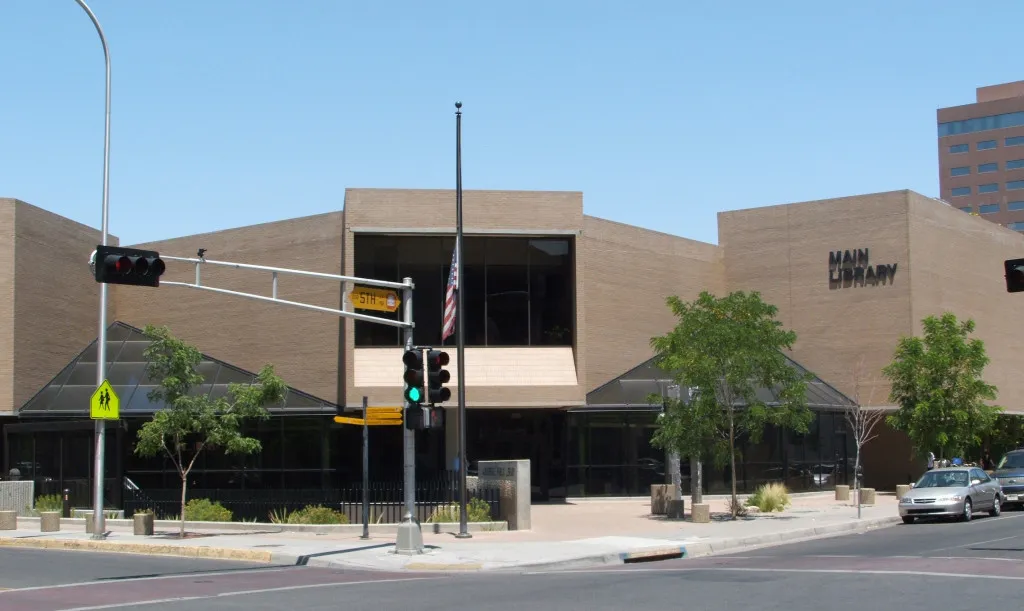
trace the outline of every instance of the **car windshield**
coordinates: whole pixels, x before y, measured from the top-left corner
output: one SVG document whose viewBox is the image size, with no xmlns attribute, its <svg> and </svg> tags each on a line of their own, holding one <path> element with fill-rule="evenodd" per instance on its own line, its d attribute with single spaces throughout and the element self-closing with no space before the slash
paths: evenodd
<svg viewBox="0 0 1024 611">
<path fill-rule="evenodd" d="M 917 483 L 915 487 L 920 488 L 964 487 L 968 485 L 968 473 L 965 471 L 932 471 L 924 474 Z"/>
<path fill-rule="evenodd" d="M 997 467 L 997 469 L 1019 469 L 1024 468 L 1024 452 L 1012 453 L 1004 455 Z"/>
</svg>

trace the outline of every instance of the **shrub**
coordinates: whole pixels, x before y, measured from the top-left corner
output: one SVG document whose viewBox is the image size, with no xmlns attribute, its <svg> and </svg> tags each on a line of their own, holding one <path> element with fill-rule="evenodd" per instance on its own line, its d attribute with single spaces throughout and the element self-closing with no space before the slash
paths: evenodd
<svg viewBox="0 0 1024 611">
<path fill-rule="evenodd" d="M 757 488 L 754 494 L 749 497 L 745 503 L 749 506 L 756 506 L 761 512 L 769 512 L 782 511 L 791 504 L 788 492 L 784 484 L 776 482 L 777 483 L 767 483 Z"/>
<path fill-rule="evenodd" d="M 467 504 L 467 522 L 487 522 L 491 521 L 490 512 L 490 505 L 484 500 L 477 498 L 472 498 Z M 426 521 L 432 523 L 452 523 L 460 521 L 460 506 L 457 502 L 453 504 L 439 506 Z"/>
<path fill-rule="evenodd" d="M 185 521 L 231 522 L 233 513 L 218 502 L 212 502 L 208 499 L 192 499 L 185 505 Z"/>
<path fill-rule="evenodd" d="M 60 495 L 56 494 L 52 494 L 50 495 L 41 495 L 36 498 L 35 503 L 35 510 L 38 512 L 44 512 L 63 511 L 63 501 Z"/>
<path fill-rule="evenodd" d="M 289 511 L 285 508 L 279 508 L 277 509 L 273 509 L 268 515 L 271 524 L 284 524 L 288 523 Z"/>
<path fill-rule="evenodd" d="M 348 524 L 349 522 L 347 515 L 339 511 L 320 505 L 310 505 L 292 513 L 285 518 L 287 524 Z"/>
</svg>

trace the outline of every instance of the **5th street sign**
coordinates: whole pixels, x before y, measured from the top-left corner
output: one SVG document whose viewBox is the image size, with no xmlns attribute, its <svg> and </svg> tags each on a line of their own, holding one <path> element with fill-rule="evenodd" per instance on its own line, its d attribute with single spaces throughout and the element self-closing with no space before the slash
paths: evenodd
<svg viewBox="0 0 1024 611">
<path fill-rule="evenodd" d="M 359 309 L 379 311 L 393 313 L 399 308 L 401 301 L 396 291 L 388 289 L 355 286 L 349 294 L 349 299 L 355 309 Z"/>
</svg>

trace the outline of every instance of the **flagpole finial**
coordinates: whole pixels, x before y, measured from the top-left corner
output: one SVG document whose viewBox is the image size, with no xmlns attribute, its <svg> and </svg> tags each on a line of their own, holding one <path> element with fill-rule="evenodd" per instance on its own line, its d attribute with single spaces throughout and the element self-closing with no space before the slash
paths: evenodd
<svg viewBox="0 0 1024 611">
<path fill-rule="evenodd" d="M 460 111 L 462 107 L 462 102 L 460 101 L 455 102 L 455 104 L 457 111 Z"/>
</svg>

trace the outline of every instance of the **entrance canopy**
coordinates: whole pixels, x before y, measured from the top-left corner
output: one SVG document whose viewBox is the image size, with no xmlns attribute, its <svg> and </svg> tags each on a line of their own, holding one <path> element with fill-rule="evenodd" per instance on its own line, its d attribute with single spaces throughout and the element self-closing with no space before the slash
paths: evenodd
<svg viewBox="0 0 1024 611">
<path fill-rule="evenodd" d="M 147 416 L 166 407 L 163 403 L 152 403 L 147 396 L 156 384 L 147 376 L 144 352 L 151 342 L 139 329 L 121 322 L 115 322 L 108 327 L 107 340 L 107 377 L 119 398 L 122 417 Z M 89 417 L 89 400 L 96 388 L 97 354 L 98 341 L 94 340 L 86 349 L 77 356 L 54 378 L 18 411 L 20 417 L 59 417 L 68 418 Z M 204 378 L 204 383 L 193 390 L 193 394 L 218 398 L 226 395 L 230 383 L 250 384 L 255 381 L 256 374 L 203 354 L 197 370 Z M 283 405 L 268 406 L 268 411 L 274 414 L 302 415 L 317 414 L 333 414 L 338 409 L 335 404 L 289 387 Z"/>
<path fill-rule="evenodd" d="M 669 394 L 668 387 L 676 384 L 669 374 L 657 366 L 656 357 L 650 359 L 588 393 L 586 399 L 587 406 L 569 411 L 621 410 L 626 409 L 634 410 L 661 411 L 661 402 L 651 403 L 650 395 L 665 396 Z M 807 386 L 807 403 L 809 408 L 822 410 L 829 409 L 847 409 L 856 405 L 854 401 L 813 374 Z M 778 404 L 777 394 L 771 389 L 762 387 L 756 390 L 758 398 L 769 406 Z M 802 374 L 808 374 L 808 370 L 787 356 L 783 355 L 788 365 Z"/>
</svg>

